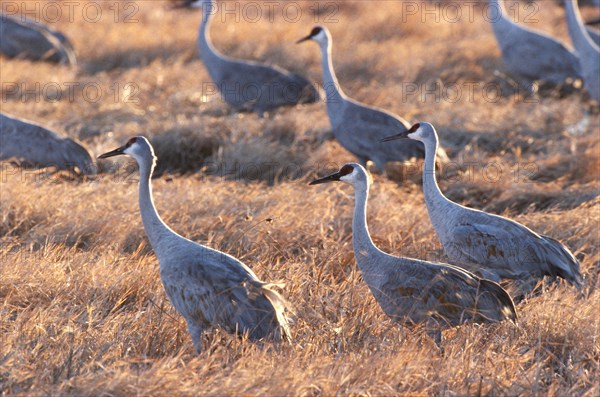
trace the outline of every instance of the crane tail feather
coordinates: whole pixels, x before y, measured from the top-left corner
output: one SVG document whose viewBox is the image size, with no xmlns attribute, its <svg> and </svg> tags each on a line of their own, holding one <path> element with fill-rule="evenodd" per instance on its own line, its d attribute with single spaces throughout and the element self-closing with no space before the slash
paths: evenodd
<svg viewBox="0 0 600 397">
<path fill-rule="evenodd" d="M 277 337 L 291 342 L 292 337 L 291 336 L 290 325 L 293 321 L 287 314 L 293 315 L 294 313 L 289 302 L 282 297 L 279 293 L 272 289 L 275 286 L 279 287 L 280 284 L 264 284 L 262 288 L 263 295 L 267 298 L 272 305 L 274 309 L 279 328 Z"/>
<path fill-rule="evenodd" d="M 546 244 L 545 245 L 548 252 L 547 258 L 549 263 L 552 267 L 551 271 L 553 276 L 557 275 L 565 279 L 570 283 L 578 287 L 582 287 L 582 279 L 579 262 L 569 250 L 560 242 L 548 236 L 540 235 Z"/>
<path fill-rule="evenodd" d="M 502 319 L 508 319 L 512 321 L 516 324 L 517 322 L 517 314 L 513 299 L 511 297 L 505 289 L 497 283 L 491 280 L 481 279 L 480 282 L 480 288 L 481 292 L 488 291 L 492 297 L 494 297 L 501 306 Z"/>
</svg>

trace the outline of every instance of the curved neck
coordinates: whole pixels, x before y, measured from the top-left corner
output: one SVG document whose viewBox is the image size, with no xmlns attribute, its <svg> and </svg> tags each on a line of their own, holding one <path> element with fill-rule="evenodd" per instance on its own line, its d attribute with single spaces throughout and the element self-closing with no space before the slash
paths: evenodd
<svg viewBox="0 0 600 397">
<path fill-rule="evenodd" d="M 503 0 L 489 0 L 489 4 L 491 9 L 490 12 L 495 12 L 491 10 L 494 10 L 497 15 L 493 20 L 502 19 L 506 19 L 510 20 L 507 13 L 505 6 L 504 8 Z"/>
<path fill-rule="evenodd" d="M 576 0 L 565 0 L 565 7 L 569 33 L 576 51 L 581 53 L 582 52 L 591 51 L 593 43 L 586 30 L 578 8 Z"/>
<path fill-rule="evenodd" d="M 435 166 L 436 154 L 439 146 L 437 136 L 436 139 L 430 140 L 423 142 L 425 147 L 425 158 L 423 167 L 423 190 L 426 204 L 428 207 L 429 211 L 438 207 L 435 203 L 452 202 L 444 196 L 437 183 L 435 172 Z"/>
<path fill-rule="evenodd" d="M 329 37 L 328 40 L 320 45 L 322 56 L 323 84 L 325 90 L 328 103 L 340 103 L 346 96 L 340 86 L 333 67 L 332 58 L 332 42 Z"/>
<path fill-rule="evenodd" d="M 495 33 L 498 34 L 503 34 L 507 33 L 505 29 L 509 29 L 516 24 L 509 16 L 506 9 L 503 4 L 503 0 L 489 0 L 490 10 L 491 15 L 493 15 L 491 23 Z"/>
<path fill-rule="evenodd" d="M 198 38 L 198 45 L 200 52 L 200 56 L 205 64 L 211 60 L 219 60 L 223 57 L 213 46 L 210 39 L 209 32 L 212 17 L 213 7 L 217 7 L 212 3 L 210 5 L 203 8 L 202 14 L 202 18 L 199 29 Z"/>
<path fill-rule="evenodd" d="M 153 201 L 151 183 L 151 177 L 154 166 L 154 158 L 151 160 L 138 162 L 140 174 L 139 187 L 139 203 L 140 211 L 145 231 L 150 241 L 152 248 L 156 251 L 161 240 L 166 237 L 176 235 L 164 222 L 160 217 L 157 211 Z"/>
<path fill-rule="evenodd" d="M 368 191 L 368 186 L 361 186 L 359 187 L 355 187 L 355 206 L 353 220 L 353 244 L 356 260 L 358 265 L 361 269 L 368 265 L 373 256 L 382 253 L 374 244 L 369 234 L 367 223 L 367 217 L 366 213 L 367 209 Z"/>
</svg>

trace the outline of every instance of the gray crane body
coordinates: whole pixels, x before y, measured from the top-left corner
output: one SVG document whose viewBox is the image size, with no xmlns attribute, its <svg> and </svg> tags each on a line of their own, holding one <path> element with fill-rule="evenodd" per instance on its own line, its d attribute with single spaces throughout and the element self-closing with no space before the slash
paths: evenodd
<svg viewBox="0 0 600 397">
<path fill-rule="evenodd" d="M 78 168 L 79 172 L 88 175 L 94 175 L 96 170 L 90 155 L 86 149 L 71 139 L 67 138 L 62 138 L 53 132 L 29 121 L 19 119 L 0 113 L 0 160 L 7 160 L 14 159 L 21 165 L 27 167 L 53 167 L 58 170 L 72 170 Z"/>
<path fill-rule="evenodd" d="M 327 111 L 333 133 L 340 144 L 347 150 L 357 157 L 360 164 L 365 166 L 368 160 L 373 161 L 378 170 L 383 171 L 387 162 L 394 161 L 404 161 L 414 158 L 424 158 L 424 148 L 421 143 L 415 142 L 401 148 L 390 145 L 382 144 L 380 140 L 394 131 L 403 131 L 410 127 L 409 123 L 402 118 L 392 113 L 379 108 L 368 106 L 350 98 L 343 92 L 334 71 L 331 54 L 332 48 L 332 38 L 330 32 L 324 27 L 315 27 L 310 35 L 298 41 L 313 40 L 319 44 L 321 51 L 323 78 L 323 84 L 326 95 L 326 101 Z M 448 161 L 448 155 L 440 148 L 439 156 L 441 162 Z"/>
<path fill-rule="evenodd" d="M 548 35 L 517 24 L 510 19 L 506 10 L 502 4 L 502 0 L 489 0 L 490 7 L 497 10 L 497 15 L 491 21 L 492 27 L 501 50 L 504 63 L 509 73 L 520 79 L 524 83 L 529 85 L 538 80 L 558 85 L 562 84 L 569 78 L 575 79 L 581 77 L 581 70 L 577 56 L 558 41 Z"/>
<path fill-rule="evenodd" d="M 168 297 L 175 308 L 185 319 L 195 347 L 199 354 L 202 349 L 202 331 L 210 326 L 218 326 L 230 333 L 247 334 L 250 340 L 270 339 L 277 340 L 291 340 L 288 319 L 284 313 L 289 304 L 273 289 L 275 285 L 260 281 L 253 271 L 237 259 L 227 254 L 196 243 L 177 234 L 161 219 L 154 205 L 151 188 L 151 177 L 156 158 L 149 142 L 144 137 L 134 137 L 124 146 L 100 156 L 100 159 L 122 154 L 128 154 L 137 161 L 140 171 L 139 194 L 139 205 L 144 228 L 154 251 L 159 261 L 161 279 Z"/>
<path fill-rule="evenodd" d="M 355 259 L 363 277 L 381 308 L 391 318 L 406 325 L 425 323 L 438 343 L 440 339 L 440 330 L 467 322 L 485 323 L 509 319 L 516 322 L 516 312 L 513 301 L 505 290 L 493 281 L 482 279 L 467 271 L 455 266 L 393 256 L 383 252 L 375 246 L 369 234 L 366 216 L 369 185 L 369 179 L 363 167 L 355 163 L 348 163 L 338 173 L 310 182 L 314 184 L 335 181 L 341 181 L 353 185 L 355 194 L 355 206 L 352 227 Z"/>
<path fill-rule="evenodd" d="M 218 52 L 210 42 L 209 31 L 212 16 L 216 6 L 213 0 L 198 0 L 189 4 L 196 8 L 202 8 L 203 12 L 198 37 L 198 45 L 201 59 L 215 85 L 224 101 L 237 110 L 253 111 L 260 115 L 281 106 L 289 106 L 301 103 L 310 103 L 318 101 L 320 97 L 316 88 L 305 78 L 274 65 L 266 65 L 252 61 L 229 58 Z"/>
<path fill-rule="evenodd" d="M 76 56 L 70 41 L 61 33 L 53 30 L 44 25 L 30 21 L 21 21 L 4 14 L 0 12 L 0 53 L 12 58 L 17 57 L 28 59 L 68 64 L 72 65 L 76 64 Z"/>
<path fill-rule="evenodd" d="M 432 125 L 424 121 L 415 125 L 405 132 L 385 139 L 389 140 L 407 138 L 418 140 L 424 143 L 426 153 L 423 176 L 423 189 L 425 202 L 431 222 L 444 248 L 445 253 L 452 262 L 473 272 L 495 281 L 502 279 L 539 280 L 545 276 L 560 277 L 573 284 L 581 285 L 580 263 L 565 246 L 550 237 L 538 234 L 523 225 L 504 217 L 469 208 L 453 202 L 444 196 L 437 183 L 434 172 L 435 150 L 438 143 L 437 133 Z"/>
<path fill-rule="evenodd" d="M 577 0 L 565 0 L 565 4 L 568 27 L 569 34 L 579 58 L 584 86 L 590 97 L 596 101 L 600 102 L 600 47 L 593 41 L 588 32 L 581 17 L 577 4 Z"/>
</svg>

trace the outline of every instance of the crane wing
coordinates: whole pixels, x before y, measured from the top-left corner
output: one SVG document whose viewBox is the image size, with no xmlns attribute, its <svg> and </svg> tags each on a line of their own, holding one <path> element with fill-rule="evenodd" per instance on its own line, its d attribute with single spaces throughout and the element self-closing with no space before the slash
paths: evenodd
<svg viewBox="0 0 600 397">
<path fill-rule="evenodd" d="M 478 223 L 474 222 L 462 223 L 451 229 L 450 237 L 444 242 L 444 247 L 449 257 L 455 262 L 469 266 L 476 265 L 480 268 L 497 274 L 499 278 L 515 277 L 523 273 L 528 273 L 535 269 L 540 259 L 534 247 L 541 242 L 541 237 L 534 232 L 515 222 L 501 218 L 489 218 L 494 220 L 498 219 L 497 222 Z"/>
<path fill-rule="evenodd" d="M 507 318 L 514 318 L 509 314 L 514 312 L 514 306 L 508 294 L 497 284 L 486 280 L 482 280 L 465 270 L 452 266 L 419 261 L 412 261 L 416 263 L 408 264 L 402 263 L 402 271 L 392 273 L 381 289 L 386 293 L 388 300 L 394 307 L 387 310 L 398 317 L 404 316 L 415 322 L 422 322 L 431 317 L 447 326 L 453 326 L 468 320 L 484 321 L 497 321 Z"/>
</svg>

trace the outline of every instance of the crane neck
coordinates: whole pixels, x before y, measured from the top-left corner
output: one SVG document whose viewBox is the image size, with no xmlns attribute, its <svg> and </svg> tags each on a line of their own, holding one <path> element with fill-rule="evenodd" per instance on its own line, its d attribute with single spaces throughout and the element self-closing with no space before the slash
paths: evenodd
<svg viewBox="0 0 600 397">
<path fill-rule="evenodd" d="M 591 51 L 594 44 L 587 32 L 577 5 L 577 0 L 565 0 L 565 8 L 569 33 L 576 51 L 579 53 L 584 52 Z"/>
<path fill-rule="evenodd" d="M 320 44 L 322 56 L 323 84 L 327 99 L 328 104 L 331 103 L 340 103 L 347 98 L 340 85 L 334 70 L 332 58 L 332 41 L 329 37 L 325 42 Z"/>
<path fill-rule="evenodd" d="M 509 19 L 506 13 L 507 12 L 505 6 L 504 8 L 503 0 L 489 0 L 489 4 L 492 9 L 498 14 L 497 17 L 492 20 L 501 19 Z"/>
<path fill-rule="evenodd" d="M 494 31 L 496 35 L 503 35 L 507 34 L 511 31 L 513 27 L 517 25 L 508 15 L 503 3 L 504 0 L 489 0 L 490 10 L 492 17 L 491 23 Z"/>
<path fill-rule="evenodd" d="M 142 161 L 138 161 L 140 174 L 139 187 L 139 205 L 144 228 L 149 239 L 151 245 L 155 252 L 159 255 L 161 243 L 165 238 L 177 236 L 175 232 L 169 228 L 161 218 L 156 209 L 152 196 L 151 177 L 154 168 L 155 158 L 153 155 L 152 158 Z"/>
<path fill-rule="evenodd" d="M 353 220 L 353 244 L 356 262 L 358 266 L 363 273 L 374 263 L 375 257 L 383 253 L 374 244 L 369 234 L 367 222 L 367 216 L 368 186 L 366 183 L 365 186 L 355 186 L 355 206 Z"/>
<path fill-rule="evenodd" d="M 425 158 L 423 167 L 423 190 L 425 198 L 425 201 L 429 211 L 435 208 L 437 208 L 446 203 L 451 203 L 450 199 L 447 199 L 440 189 L 436 179 L 435 168 L 436 153 L 439 145 L 437 135 L 434 139 L 430 139 L 423 142 L 425 147 Z"/>
<path fill-rule="evenodd" d="M 208 7 L 203 7 L 202 18 L 199 29 L 198 38 L 198 45 L 200 52 L 200 57 L 205 63 L 216 60 L 219 60 L 224 57 L 216 50 L 211 41 L 209 32 L 211 24 L 212 18 L 212 8 Z"/>
</svg>

